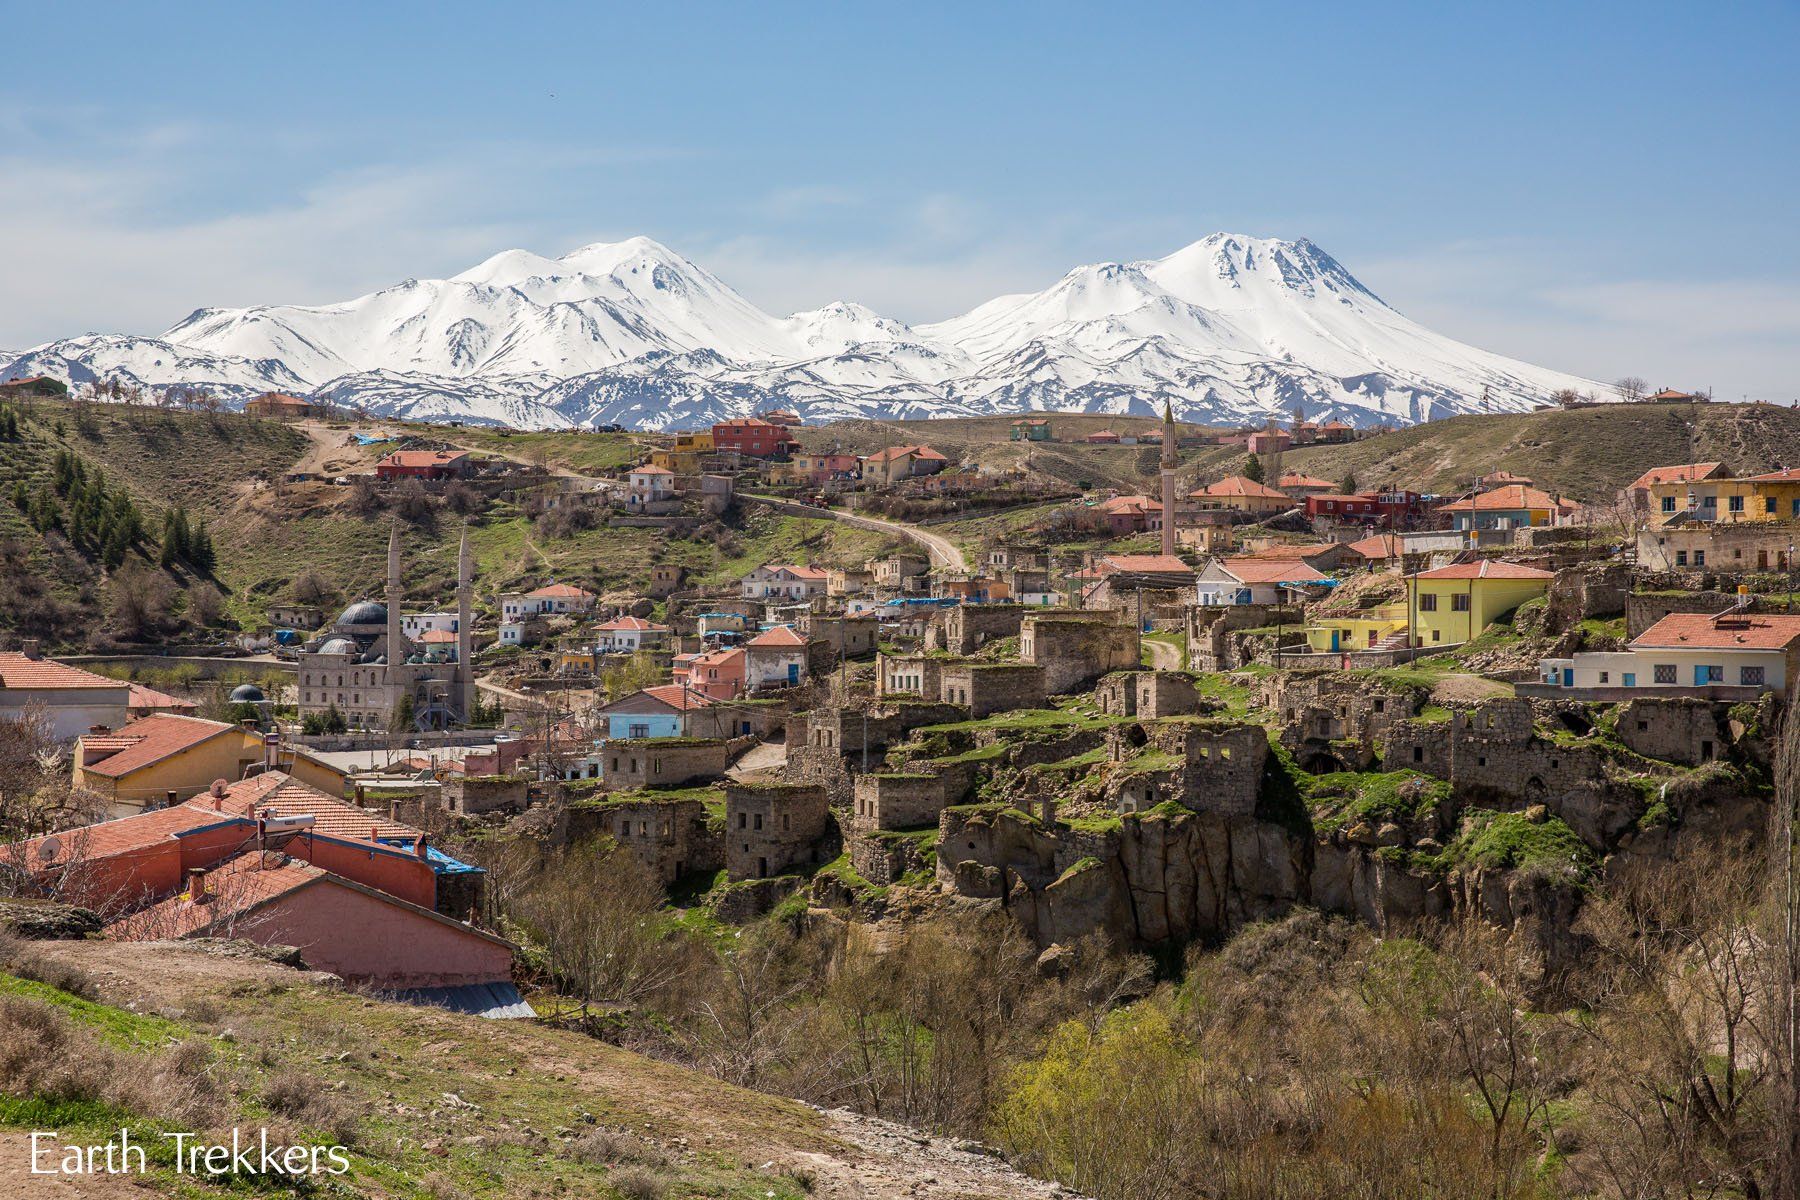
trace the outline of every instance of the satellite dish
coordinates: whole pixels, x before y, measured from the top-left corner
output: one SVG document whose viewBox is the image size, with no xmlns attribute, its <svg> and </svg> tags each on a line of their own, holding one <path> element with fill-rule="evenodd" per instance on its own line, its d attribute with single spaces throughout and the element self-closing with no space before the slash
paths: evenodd
<svg viewBox="0 0 1800 1200">
<path fill-rule="evenodd" d="M 60 855 L 62 848 L 61 840 L 54 835 L 44 838 L 40 843 L 37 851 L 37 855 L 40 861 L 46 864 L 54 862 Z"/>
<path fill-rule="evenodd" d="M 220 778 L 214 780 L 209 789 L 209 794 L 215 798 L 222 798 L 226 795 L 229 784 L 225 779 Z"/>
</svg>

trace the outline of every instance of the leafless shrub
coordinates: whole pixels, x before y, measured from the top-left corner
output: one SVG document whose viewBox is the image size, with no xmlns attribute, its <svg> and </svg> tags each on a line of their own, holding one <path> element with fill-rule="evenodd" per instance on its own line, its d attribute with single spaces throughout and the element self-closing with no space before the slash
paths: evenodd
<svg viewBox="0 0 1800 1200">
<path fill-rule="evenodd" d="M 609 1176 L 609 1183 L 623 1200 L 662 1200 L 668 1193 L 668 1183 L 662 1175 L 642 1167 L 631 1166 L 614 1172 Z"/>
</svg>

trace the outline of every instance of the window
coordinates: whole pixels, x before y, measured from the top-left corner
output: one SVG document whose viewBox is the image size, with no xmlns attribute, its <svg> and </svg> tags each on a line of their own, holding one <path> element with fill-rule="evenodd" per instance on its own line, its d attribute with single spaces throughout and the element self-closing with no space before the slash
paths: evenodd
<svg viewBox="0 0 1800 1200">
<path fill-rule="evenodd" d="M 1714 495 L 1708 495 L 1702 498 L 1702 506 L 1706 508 L 1716 509 L 1717 505 L 1717 497 Z"/>
<path fill-rule="evenodd" d="M 1764 497 L 1764 513 L 1773 514 L 1777 512 L 1777 501 L 1775 497 Z"/>
<path fill-rule="evenodd" d="M 1610 680 L 1610 673 L 1604 670 L 1599 672 L 1598 677 L 1598 682 L 1602 685 L 1608 684 Z"/>
<path fill-rule="evenodd" d="M 1724 676 L 1723 665 L 1707 664 L 1703 668 L 1697 667 L 1697 671 L 1703 669 L 1705 674 L 1705 683 L 1711 683 L 1722 682 Z"/>
<path fill-rule="evenodd" d="M 1734 495 L 1727 498 L 1727 508 L 1730 513 L 1742 513 L 1744 510 L 1744 498 L 1740 495 Z"/>
<path fill-rule="evenodd" d="M 1677 681 L 1675 664 L 1656 664 L 1653 668 L 1653 674 L 1654 682 L 1659 685 L 1674 685 Z"/>
<path fill-rule="evenodd" d="M 1471 608 L 1471 599 L 1470 595 L 1466 593 L 1456 594 L 1452 596 L 1452 610 L 1458 612 L 1469 612 Z"/>
<path fill-rule="evenodd" d="M 1740 671 L 1740 684 L 1747 686 L 1762 686 L 1765 681 L 1765 668 L 1761 666 L 1741 666 Z"/>
<path fill-rule="evenodd" d="M 1630 687 L 1636 686 L 1636 674 L 1629 671 L 1621 674 L 1621 682 L 1623 686 Z"/>
<path fill-rule="evenodd" d="M 1661 499 L 1661 510 L 1665 513 L 1672 513 L 1676 511 L 1676 501 L 1674 496 L 1666 496 Z"/>
<path fill-rule="evenodd" d="M 633 723 L 628 725 L 627 737 L 634 739 L 640 739 L 649 737 L 649 727 L 647 723 Z"/>
<path fill-rule="evenodd" d="M 738 826 L 740 830 L 747 828 L 747 824 L 748 814 L 740 811 L 738 815 Z"/>
<path fill-rule="evenodd" d="M 1412 749 L 1412 758 L 1415 763 L 1423 761 L 1423 750 L 1422 746 L 1414 746 Z"/>
<path fill-rule="evenodd" d="M 1438 598 L 1435 594 L 1425 593 L 1418 596 L 1419 604 L 1419 610 L 1427 612 L 1435 612 L 1438 606 L 1437 603 Z"/>
<path fill-rule="evenodd" d="M 763 827 L 763 814 L 757 813 L 754 817 L 754 829 L 760 831 Z"/>
<path fill-rule="evenodd" d="M 1706 562 L 1706 552 L 1703 550 L 1695 550 L 1693 556 L 1694 566 L 1704 566 Z"/>
</svg>

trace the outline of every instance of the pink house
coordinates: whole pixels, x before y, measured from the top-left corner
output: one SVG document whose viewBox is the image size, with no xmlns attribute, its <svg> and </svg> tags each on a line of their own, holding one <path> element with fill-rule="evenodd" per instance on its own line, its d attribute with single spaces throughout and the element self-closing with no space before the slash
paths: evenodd
<svg viewBox="0 0 1800 1200">
<path fill-rule="evenodd" d="M 678 684 L 685 684 L 692 690 L 714 700 L 728 700 L 736 697 L 745 691 L 747 675 L 747 655 L 743 648 L 724 648 L 696 654 L 676 656 L 673 666 L 673 679 Z"/>
</svg>

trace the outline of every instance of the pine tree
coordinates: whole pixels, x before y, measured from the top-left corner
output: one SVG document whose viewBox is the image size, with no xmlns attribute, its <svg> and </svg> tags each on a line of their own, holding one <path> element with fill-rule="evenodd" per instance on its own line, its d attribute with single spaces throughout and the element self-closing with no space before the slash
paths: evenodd
<svg viewBox="0 0 1800 1200">
<path fill-rule="evenodd" d="M 1258 456 L 1253 453 L 1247 457 L 1243 470 L 1244 477 L 1256 483 L 1264 483 L 1265 475 L 1263 467 Z"/>
</svg>

